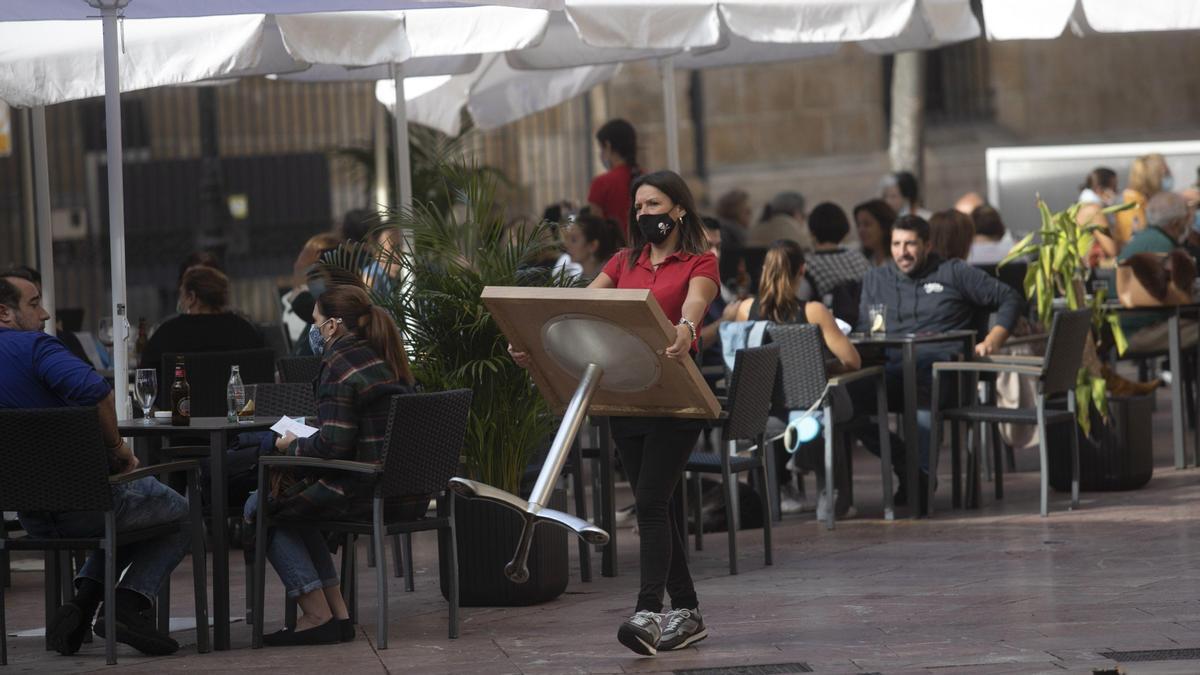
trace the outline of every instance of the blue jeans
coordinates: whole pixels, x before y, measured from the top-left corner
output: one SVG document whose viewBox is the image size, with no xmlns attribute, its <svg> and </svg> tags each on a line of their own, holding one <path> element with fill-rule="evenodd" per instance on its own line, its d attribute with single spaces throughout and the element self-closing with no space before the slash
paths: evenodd
<svg viewBox="0 0 1200 675">
<path fill-rule="evenodd" d="M 134 591 L 151 600 L 155 598 L 163 582 L 183 558 L 189 547 L 191 534 L 187 520 L 189 511 L 188 499 L 152 476 L 140 479 L 111 487 L 118 533 L 176 522 L 181 524 L 180 531 L 118 547 L 116 552 L 118 587 Z M 18 514 L 22 526 L 32 537 L 81 538 L 103 537 L 105 532 L 103 512 L 81 512 L 35 512 Z M 94 552 L 88 559 L 76 579 L 85 578 L 104 584 L 105 562 L 102 552 Z"/>
<path fill-rule="evenodd" d="M 339 585 L 340 579 L 324 537 L 317 528 L 290 525 L 269 528 L 267 547 L 267 558 L 282 580 L 288 597 L 295 598 L 319 589 L 330 588 Z M 253 526 L 258 508 L 258 493 L 250 493 L 244 508 L 244 517 L 247 526 Z"/>
</svg>

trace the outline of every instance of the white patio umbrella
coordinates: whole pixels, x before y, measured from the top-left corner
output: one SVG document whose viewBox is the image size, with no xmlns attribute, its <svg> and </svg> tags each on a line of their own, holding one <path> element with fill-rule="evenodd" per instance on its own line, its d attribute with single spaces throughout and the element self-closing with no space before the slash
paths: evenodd
<svg viewBox="0 0 1200 675">
<path fill-rule="evenodd" d="M 1200 3 L 1195 0 L 1157 0 L 1133 3 L 1128 0 L 983 0 L 984 21 L 989 40 L 1039 39 L 1055 39 L 1069 29 L 1076 34 L 1145 32 L 1200 29 Z"/>
<path fill-rule="evenodd" d="M 401 63 L 416 55 L 442 54 L 432 45 L 449 34 L 452 39 L 440 43 L 450 55 L 465 53 L 473 42 L 496 45 L 525 44 L 538 40 L 546 13 L 517 17 L 511 7 L 473 7 L 393 0 L 214 0 L 201 4 L 184 0 L 11 0 L 0 5 L 0 27 L 14 35 L 32 36 L 39 24 L 14 22 L 94 18 L 96 8 L 101 12 L 102 30 L 98 49 L 93 24 L 43 26 L 42 42 L 0 39 L 0 57 L 7 54 L 11 62 L 4 88 L 8 100 L 21 99 L 21 84 L 43 92 L 30 94 L 27 103 L 45 103 L 98 94 L 99 81 L 106 100 L 107 153 L 114 344 L 114 376 L 117 382 L 128 381 L 126 296 L 123 187 L 120 106 L 122 60 L 118 59 L 118 15 L 163 20 L 170 17 L 188 17 L 187 24 L 212 20 L 206 15 L 289 14 L 328 10 L 323 25 L 317 17 L 278 15 L 274 21 L 285 49 L 297 68 L 303 59 L 319 59 L 343 65 L 370 65 L 381 62 Z M 170 28 L 160 23 L 142 32 L 126 20 L 124 33 L 125 67 L 135 66 L 129 74 L 129 88 L 259 73 L 259 65 L 282 71 L 293 67 L 264 60 L 261 49 L 273 44 L 265 38 L 267 17 L 251 17 L 245 22 L 226 16 L 227 22 Z M 43 242 L 50 242 L 43 114 L 39 109 L 34 116 L 34 132 L 44 136 L 33 145 L 43 158 L 35 184 L 46 193 L 36 196 Z M 380 17 L 361 13 L 331 14 L 345 10 L 409 10 L 400 16 Z M 128 395 L 124 387 L 115 388 L 119 414 L 127 408 Z M 409 40 L 408 21 L 429 26 Z M 407 168 L 407 143 L 397 143 L 401 166 Z M 184 36 L 207 30 L 208 40 L 185 42 Z M 77 31 L 81 26 L 93 27 L 89 35 L 85 29 L 68 43 L 61 35 Z M 207 49 L 219 51 L 195 64 L 191 60 Z M 426 13 L 454 12 L 454 18 L 436 19 Z M 529 6 L 536 3 L 518 0 L 495 4 Z M 47 249 L 40 252 L 42 263 L 53 263 Z M 23 53 L 3 47 L 20 43 L 27 51 Z M 52 269 L 43 270 L 51 280 L 47 295 L 53 292 Z M 98 80 L 97 63 L 103 63 L 103 80 Z M 393 74 L 402 79 L 401 71 L 393 64 Z M 57 44 L 63 51 L 47 50 Z"/>
<path fill-rule="evenodd" d="M 555 68 L 656 58 L 661 66 L 669 168 L 679 171 L 678 137 L 674 79 L 675 67 L 696 69 L 794 60 L 831 54 L 845 42 L 854 42 L 871 52 L 882 53 L 930 48 L 977 37 L 981 32 L 967 0 L 661 0 L 647 4 L 616 0 L 565 0 L 565 24 L 555 16 L 541 45 L 508 55 L 515 68 Z"/>
</svg>

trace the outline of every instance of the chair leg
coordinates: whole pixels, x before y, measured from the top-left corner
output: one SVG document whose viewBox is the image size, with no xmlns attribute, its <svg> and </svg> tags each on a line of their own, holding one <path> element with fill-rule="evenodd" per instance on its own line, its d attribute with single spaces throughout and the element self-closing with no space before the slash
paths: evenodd
<svg viewBox="0 0 1200 675">
<path fill-rule="evenodd" d="M 763 518 L 764 556 L 765 565 L 769 566 L 773 564 L 772 543 L 772 519 L 769 512 L 771 501 L 766 490 L 761 490 L 760 496 Z M 759 471 L 763 481 L 769 485 L 773 480 L 768 474 L 767 466 L 765 461 L 761 461 Z M 760 452 L 765 451 L 773 454 L 773 448 L 764 448 L 763 444 L 765 437 L 759 436 Z M 765 456 L 760 459 L 765 460 Z"/>
<path fill-rule="evenodd" d="M 577 517 L 587 521 L 586 491 L 583 479 L 581 442 L 577 436 L 573 442 L 571 452 L 571 484 Z M 591 582 L 591 546 L 582 538 L 577 536 L 581 582 L 586 583 Z"/>
<path fill-rule="evenodd" d="M 193 587 L 198 654 L 211 652 L 210 633 L 208 622 L 207 571 L 206 539 L 204 526 L 202 498 L 198 483 L 198 471 L 194 470 L 189 473 L 188 495 L 189 503 L 189 516 L 192 535 L 191 539 L 193 575 Z M 247 581 L 252 576 L 247 569 Z"/>
<path fill-rule="evenodd" d="M 950 424 L 951 443 L 950 441 L 952 481 L 952 508 L 963 508 L 962 459 L 962 441 L 961 424 L 953 420 Z"/>
<path fill-rule="evenodd" d="M 702 492 L 703 486 L 699 472 L 693 472 L 692 481 L 697 494 L 695 502 L 693 505 L 693 517 L 695 521 L 695 551 L 703 551 L 703 494 Z"/>
<path fill-rule="evenodd" d="M 49 626 L 56 610 L 61 602 L 60 581 L 59 569 L 61 556 L 59 551 L 48 549 L 44 551 L 44 602 L 45 626 Z M 52 650 L 48 631 L 44 640 L 44 647 L 46 651 Z"/>
<path fill-rule="evenodd" d="M 106 665 L 113 665 L 117 664 L 116 653 L 116 620 L 115 611 L 116 599 L 115 595 L 116 585 L 116 524 L 115 511 L 105 511 L 105 541 L 104 546 L 105 564 L 104 597 L 106 634 L 105 643 Z"/>
<path fill-rule="evenodd" d="M 781 495 L 778 478 L 781 470 L 776 461 L 774 442 L 765 446 L 766 440 L 764 435 L 760 440 L 759 451 L 765 462 L 765 472 L 764 486 L 770 507 L 769 518 L 777 522 L 782 522 Z M 767 517 L 768 512 L 764 510 L 764 517 Z M 781 469 L 785 472 L 786 468 Z"/>
<path fill-rule="evenodd" d="M 402 546 L 404 553 L 405 592 L 414 592 L 415 588 L 414 583 L 414 568 L 412 546 L 412 533 L 404 533 L 402 536 Z"/>
<path fill-rule="evenodd" d="M 876 379 L 876 414 L 880 446 L 881 466 L 881 479 L 883 494 L 884 516 L 886 520 L 894 520 L 893 467 L 888 416 L 886 385 L 882 377 Z"/>
<path fill-rule="evenodd" d="M 346 600 L 350 616 L 351 622 L 357 624 L 357 618 L 350 606 L 350 599 L 356 577 L 354 562 L 350 550 L 352 535 L 345 533 L 342 543 L 342 555 L 340 565 L 340 578 L 343 596 Z"/>
<path fill-rule="evenodd" d="M 0 579 L 0 666 L 5 666 L 8 664 L 7 659 L 7 633 L 5 603 L 5 586 Z M 0 522 L 0 526 L 2 526 L 3 522 Z"/>
<path fill-rule="evenodd" d="M 359 623 L 358 603 L 359 589 L 358 585 L 359 581 L 357 574 L 357 535 L 349 535 L 346 552 L 349 558 L 348 562 L 349 568 L 350 588 L 349 597 L 344 599 L 347 599 L 349 613 L 355 624 Z"/>
<path fill-rule="evenodd" d="M 736 442 L 731 441 L 726 443 L 726 447 L 723 451 L 722 462 L 722 476 L 725 495 L 725 503 L 726 521 L 728 537 L 729 561 L 730 575 L 738 575 L 737 562 L 737 533 L 739 525 L 736 503 L 738 496 L 734 483 L 737 477 L 731 474 L 729 461 L 730 455 L 736 448 Z"/>
<path fill-rule="evenodd" d="M 826 405 L 823 410 L 824 418 L 824 432 L 825 450 L 824 454 L 825 464 L 824 470 L 825 474 L 825 483 L 824 490 L 827 507 L 825 517 L 825 526 L 827 530 L 833 530 L 835 522 L 836 502 L 834 476 L 834 446 L 835 442 L 834 433 L 833 414 L 831 405 Z"/>
<path fill-rule="evenodd" d="M 454 500 L 458 498 L 451 494 L 447 494 L 444 498 L 446 511 L 448 515 L 449 524 L 446 529 L 448 558 L 449 588 L 449 638 L 454 639 L 459 637 L 459 578 L 455 510 Z"/>
<path fill-rule="evenodd" d="M 405 558 L 402 553 L 402 548 L 401 535 L 398 533 L 391 536 L 393 552 L 393 577 L 400 578 L 404 576 L 404 562 Z"/>
<path fill-rule="evenodd" d="M 255 538 L 255 546 L 253 588 L 254 597 L 253 608 L 254 623 L 252 629 L 252 649 L 262 648 L 265 618 L 264 608 L 265 604 L 265 581 L 267 525 L 268 515 L 263 500 L 268 493 L 266 485 L 266 468 L 260 465 L 259 471 L 258 508 L 255 520 L 256 533 Z"/>
<path fill-rule="evenodd" d="M 367 566 L 369 569 L 375 567 L 376 563 L 374 547 L 370 545 L 367 550 Z"/>
<path fill-rule="evenodd" d="M 1004 444 L 1001 437 L 998 423 L 992 423 L 990 426 L 991 432 L 990 436 L 991 440 L 994 482 L 994 495 L 996 500 L 1002 500 L 1004 496 L 1003 489 L 1004 463 Z"/>
<path fill-rule="evenodd" d="M 1071 413 L 1070 432 L 1071 458 L 1071 508 L 1076 510 L 1079 506 L 1080 470 L 1078 430 L 1075 427 L 1075 416 L 1077 408 L 1077 403 L 1074 390 L 1068 391 L 1068 409 Z M 1181 377 L 1182 373 L 1172 374 Z"/>
<path fill-rule="evenodd" d="M 373 501 L 373 518 L 372 547 L 376 552 L 376 570 L 378 599 L 377 604 L 377 649 L 387 649 L 388 635 L 388 579 L 386 561 L 386 550 L 384 543 L 383 498 L 376 496 Z"/>
<path fill-rule="evenodd" d="M 297 599 L 285 594 L 284 602 L 285 614 L 284 621 L 285 627 L 291 630 L 295 630 L 297 624 L 298 614 L 298 606 Z"/>
<path fill-rule="evenodd" d="M 1038 392 L 1036 400 L 1037 433 L 1038 437 L 1040 464 L 1040 515 L 1045 518 L 1048 514 L 1048 467 L 1047 438 L 1045 422 L 1045 401 L 1042 393 Z"/>
</svg>

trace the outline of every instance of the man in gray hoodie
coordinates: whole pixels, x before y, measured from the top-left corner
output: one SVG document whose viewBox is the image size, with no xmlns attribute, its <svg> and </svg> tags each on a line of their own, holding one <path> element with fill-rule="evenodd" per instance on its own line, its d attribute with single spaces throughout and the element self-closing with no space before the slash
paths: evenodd
<svg viewBox="0 0 1200 675">
<path fill-rule="evenodd" d="M 1014 290 L 994 277 L 958 259 L 944 260 L 932 252 L 929 245 L 929 224 L 918 216 L 903 216 L 893 225 L 891 245 L 892 263 L 871 269 L 863 279 L 858 330 L 869 331 L 869 306 L 885 305 L 887 333 L 939 333 L 955 330 L 984 328 L 991 313 L 996 315 L 994 324 L 975 348 L 975 355 L 988 356 L 1002 347 L 1022 310 L 1022 299 Z M 930 396 L 933 362 L 953 360 L 960 350 L 957 344 L 935 344 L 918 346 L 917 369 L 919 447 L 921 472 L 920 511 L 926 512 L 930 423 Z M 900 349 L 887 350 L 885 363 L 889 405 L 894 410 L 903 409 L 902 363 Z M 904 481 L 905 445 L 894 435 L 891 441 L 894 464 L 900 476 L 897 504 L 907 500 L 908 488 Z M 874 391 L 872 385 L 852 388 L 851 393 L 857 410 L 871 410 L 874 405 Z M 879 455 L 878 436 L 872 433 L 863 433 L 861 439 L 869 450 Z"/>
</svg>

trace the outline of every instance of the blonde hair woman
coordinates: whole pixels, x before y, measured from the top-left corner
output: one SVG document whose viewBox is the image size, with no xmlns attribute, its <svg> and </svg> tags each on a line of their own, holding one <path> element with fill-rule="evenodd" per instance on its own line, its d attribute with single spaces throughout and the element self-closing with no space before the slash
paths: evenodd
<svg viewBox="0 0 1200 675">
<path fill-rule="evenodd" d="M 1119 245 L 1124 245 L 1135 233 L 1145 228 L 1146 222 L 1145 206 L 1149 199 L 1159 192 L 1173 190 L 1173 178 L 1162 154 L 1152 153 L 1135 159 L 1131 167 L 1129 184 L 1122 196 L 1123 203 L 1134 202 L 1136 207 L 1115 214 L 1114 238 Z"/>
</svg>

